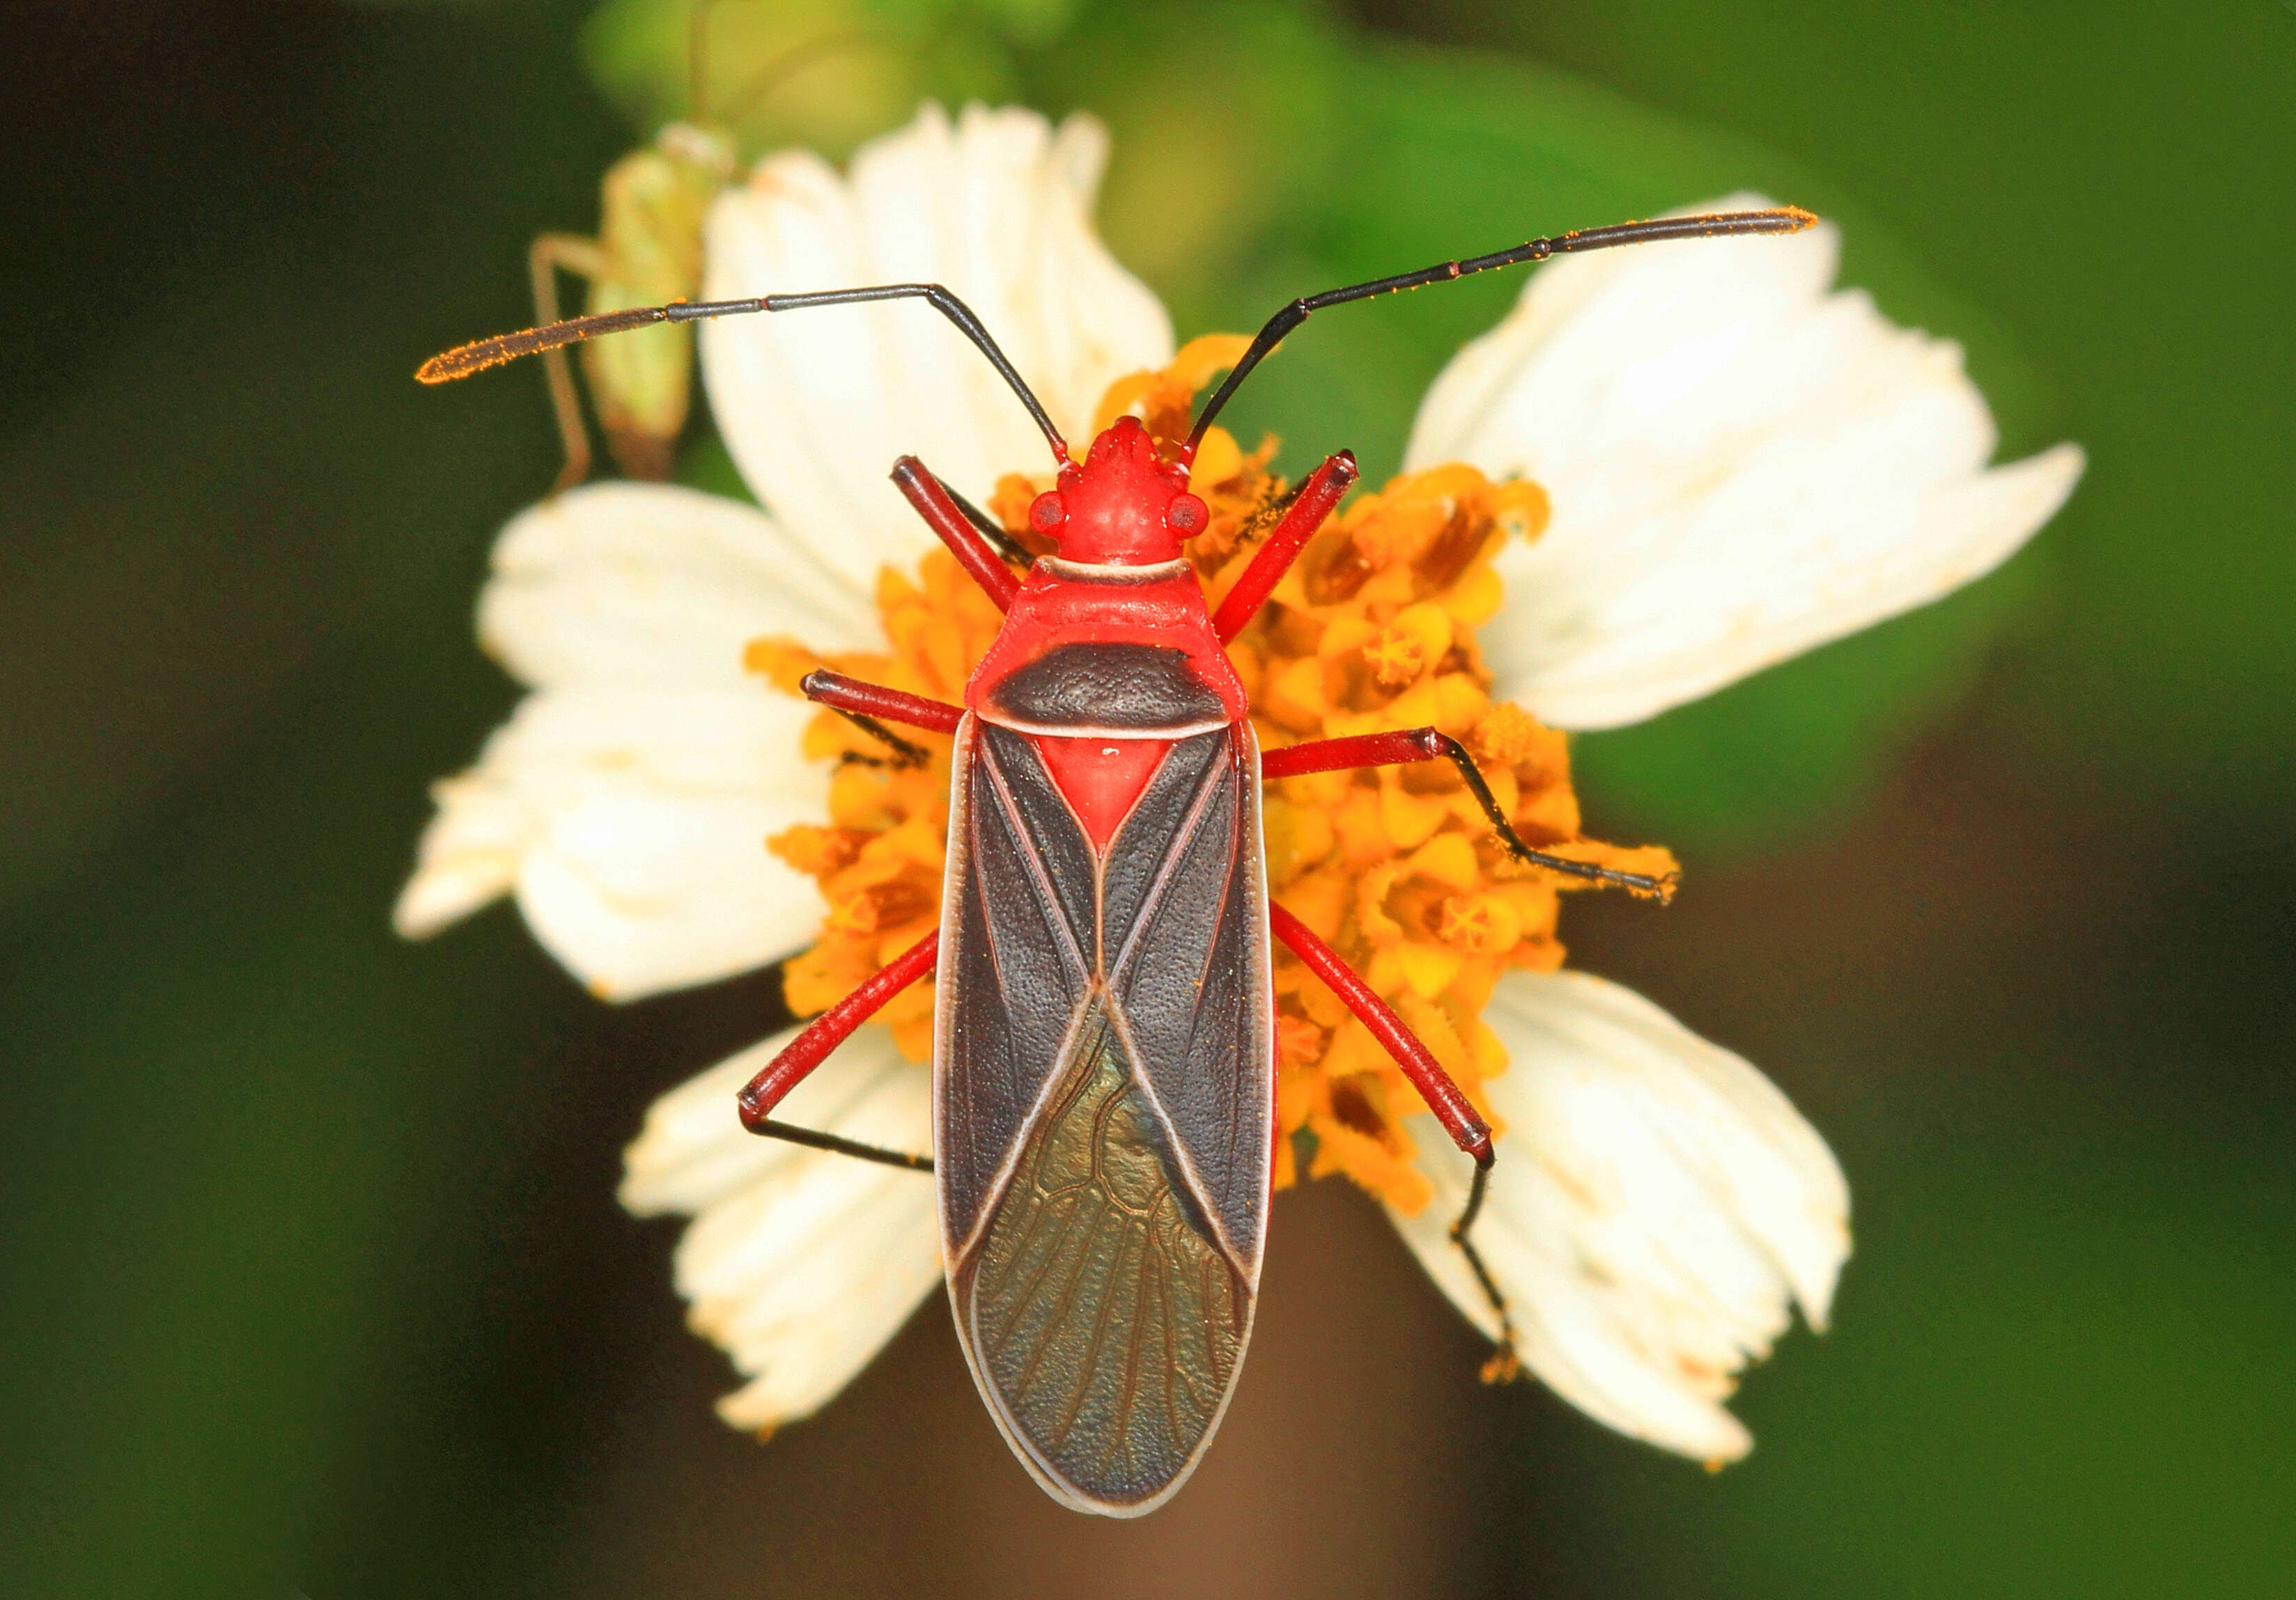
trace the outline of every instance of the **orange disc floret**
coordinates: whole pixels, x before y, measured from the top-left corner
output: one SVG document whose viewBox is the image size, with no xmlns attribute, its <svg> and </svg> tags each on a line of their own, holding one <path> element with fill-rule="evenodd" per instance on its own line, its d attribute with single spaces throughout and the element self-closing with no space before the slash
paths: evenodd
<svg viewBox="0 0 2296 1600">
<path fill-rule="evenodd" d="M 1623 849 L 1583 839 L 1564 738 L 1515 705 L 1495 702 L 1474 631 L 1497 613 L 1502 587 L 1491 561 L 1509 539 L 1538 537 L 1549 515 L 1546 493 L 1533 482 L 1493 482 L 1474 468 L 1454 464 L 1406 475 L 1348 502 L 1308 546 L 1259 616 L 1229 645 L 1263 745 L 1432 726 L 1465 744 L 1519 836 L 1553 855 L 1668 880 L 1676 864 L 1663 849 Z M 1505 1069 L 1505 1054 L 1480 1016 L 1503 971 L 1560 966 L 1559 897 L 1584 882 L 1523 865 L 1507 851 L 1452 766 L 1431 762 L 1271 781 L 1264 804 L 1270 892 L 1356 967 L 1419 1036 L 1488 1119 L 1482 1084 Z M 825 713 L 808 728 L 806 754 L 839 759 L 828 826 L 791 828 L 771 841 L 777 855 L 819 882 L 832 909 L 819 942 L 785 969 L 786 997 L 800 1016 L 824 1009 L 937 923 L 946 825 L 947 739 L 904 731 L 930 759 L 906 767 L 845 719 Z M 1275 1181 L 1291 1184 L 1304 1153 L 1311 1177 L 1339 1171 L 1407 1212 L 1431 1199 L 1405 1120 L 1423 1109 L 1400 1070 L 1331 992 L 1280 946 L 1275 953 L 1278 1124 L 1285 1136 L 1308 1135 L 1312 1152 L 1279 1141 Z M 818 656 L 784 640 L 753 644 L 750 664 L 787 691 L 816 665 L 952 702 L 997 630 L 999 614 L 945 552 L 931 552 L 913 582 L 888 570 L 877 594 L 890 653 Z M 1194 456 L 1189 485 L 1212 514 L 1185 547 L 1215 609 L 1283 511 L 1287 482 L 1268 471 L 1274 440 L 1246 455 L 1223 429 L 1211 429 Z M 1241 337 L 1195 340 L 1162 372 L 1136 373 L 1111 387 L 1095 428 L 1128 412 L 1141 416 L 1167 459 L 1176 459 L 1197 392 L 1246 348 Z M 1047 547 L 1029 525 L 1029 507 L 1049 482 L 1011 474 L 998 484 L 989 509 L 1023 546 Z M 931 1051 L 931 989 L 922 984 L 883 1013 L 906 1054 L 922 1062 Z"/>
</svg>

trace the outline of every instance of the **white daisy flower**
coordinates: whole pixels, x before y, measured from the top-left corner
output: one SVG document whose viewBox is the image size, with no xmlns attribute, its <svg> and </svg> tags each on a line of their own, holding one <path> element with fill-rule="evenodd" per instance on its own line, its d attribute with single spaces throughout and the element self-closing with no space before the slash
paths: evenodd
<svg viewBox="0 0 2296 1600">
<path fill-rule="evenodd" d="M 1385 704 L 1477 718 L 1521 825 L 1582 849 L 1559 741 L 1498 702 L 1518 702 L 1550 728 L 1603 728 L 1639 720 L 1970 582 L 2013 553 L 2064 500 L 2083 464 L 2073 446 L 1992 469 L 1993 424 L 1953 345 L 1888 324 L 1862 293 L 1832 291 L 1838 239 L 1824 226 L 1792 238 L 1660 245 L 1562 259 L 1536 271 L 1513 314 L 1454 358 L 1421 406 L 1404 479 L 1334 521 L 1374 530 L 1440 493 L 1518 531 L 1430 605 L 1359 617 Z M 620 999 L 718 978 L 791 956 L 821 931 L 844 864 L 763 849 L 839 813 L 830 763 L 799 755 L 815 712 L 745 670 L 745 646 L 764 636 L 962 676 L 960 603 L 880 573 L 912 574 L 935 543 L 885 476 L 902 453 L 984 503 L 1004 475 L 1041 471 L 1043 439 L 978 355 L 921 308 L 883 305 L 704 324 L 702 370 L 721 436 L 768 513 L 665 485 L 600 484 L 533 508 L 505 529 L 480 609 L 481 638 L 535 692 L 465 775 L 445 782 L 397 923 L 425 935 L 508 891 L 547 948 L 601 995 Z M 1393 845 L 1390 874 L 1454 874 L 1442 938 L 1384 929 L 1376 895 L 1349 912 L 1374 985 L 1448 1049 L 1504 1129 L 1478 1243 L 1512 1309 L 1524 1363 L 1557 1392 L 1609 1426 L 1704 1460 L 1736 1457 L 1751 1441 L 1721 1401 L 1800 1309 L 1820 1327 L 1849 1245 L 1847 1186 L 1824 1143 L 1754 1068 L 1614 984 L 1554 970 L 1552 887 L 1483 882 L 1441 851 L 1448 802 L 1339 777 Z M 978 312 L 1069 438 L 1085 439 L 1110 386 L 1149 369 L 1188 390 L 1202 381 L 1152 295 L 1111 259 L 1088 223 L 1106 143 L 1096 123 L 970 106 L 954 123 L 933 107 L 857 155 L 849 177 L 803 152 L 770 157 L 709 216 L 708 298 L 906 280 L 945 283 Z M 675 1268 L 694 1323 L 751 1381 L 720 1404 L 727 1422 L 762 1431 L 813 1412 L 868 1362 L 940 1278 L 931 1184 L 914 1175 L 748 1136 L 733 1093 L 791 1036 L 779 1035 L 663 1097 L 629 1152 L 622 1199 L 635 1212 L 691 1214 Z M 1344 1169 L 1382 1195 L 1439 1285 L 1488 1333 L 1497 1323 L 1447 1233 L 1468 1166 L 1420 1117 L 1383 1110 L 1387 1084 L 1278 977 L 1285 1007 L 1284 1125 L 1317 1133 L 1316 1170 Z M 931 1086 L 885 1026 L 869 1025 L 784 1103 L 781 1117 L 870 1144 L 924 1150 Z M 1301 805 L 1270 882 L 1364 893 L 1365 871 L 1338 874 L 1322 809 Z M 1295 734 L 1362 707 L 1317 703 L 1271 644 L 1254 706 Z M 1489 672 L 1442 679 L 1422 635 L 1476 618 L 1472 591 L 1495 600 L 1472 634 Z M 1243 496 L 1266 476 L 1216 434 L 1197 463 Z M 842 948 L 873 966 L 877 924 L 849 916 L 840 900 Z M 908 880 L 936 895 L 937 839 L 909 839 Z M 893 907 L 891 866 L 872 879 L 873 907 Z M 884 911 L 922 929 L 930 903 Z M 1698 209 L 1765 206 L 1739 195 Z"/>
</svg>

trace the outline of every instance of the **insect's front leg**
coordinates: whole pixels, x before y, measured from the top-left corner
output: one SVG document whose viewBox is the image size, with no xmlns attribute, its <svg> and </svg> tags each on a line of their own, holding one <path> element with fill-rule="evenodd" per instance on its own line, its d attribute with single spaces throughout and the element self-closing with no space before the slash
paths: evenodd
<svg viewBox="0 0 2296 1600">
<path fill-rule="evenodd" d="M 990 538 L 995 524 L 950 490 L 914 456 L 903 455 L 896 463 L 890 475 L 894 484 L 1001 611 L 1008 610 L 1020 587 L 1004 558 L 1019 548 L 998 529 L 993 537 L 1012 547 L 1010 552 L 991 547 Z"/>
<path fill-rule="evenodd" d="M 1494 1382 L 1512 1378 L 1520 1369 L 1511 1315 L 1503 1295 L 1468 1235 L 1482 1207 L 1495 1154 L 1490 1128 L 1428 1048 L 1375 991 L 1330 947 L 1282 905 L 1270 903 L 1270 931 L 1324 983 L 1390 1054 L 1457 1146 L 1475 1161 L 1476 1170 L 1467 1203 L 1449 1231 L 1500 1324 L 1498 1348 L 1484 1374 Z"/>
<path fill-rule="evenodd" d="M 1329 771 L 1409 763 L 1444 758 L 1453 764 L 1510 854 L 1525 864 L 1587 881 L 1627 889 L 1631 893 L 1664 903 L 1670 900 L 1677 884 L 1674 877 L 1626 873 L 1531 849 L 1517 835 L 1472 758 L 1460 742 L 1429 726 L 1420 728 L 1311 741 L 1265 752 L 1262 759 L 1262 776 L 1272 779 Z"/>
<path fill-rule="evenodd" d="M 887 720 L 945 734 L 953 734 L 964 714 L 961 707 L 847 677 L 824 668 L 807 674 L 799 685 L 808 698 L 835 710 L 892 751 L 891 765 L 907 767 L 922 766 L 929 759 L 928 751 L 883 726 Z"/>
<path fill-rule="evenodd" d="M 1223 644 L 1231 640 L 1247 625 L 1360 472 L 1351 452 L 1342 451 L 1327 458 L 1305 481 L 1278 524 L 1226 596 L 1212 620 L 1214 631 Z"/>
</svg>

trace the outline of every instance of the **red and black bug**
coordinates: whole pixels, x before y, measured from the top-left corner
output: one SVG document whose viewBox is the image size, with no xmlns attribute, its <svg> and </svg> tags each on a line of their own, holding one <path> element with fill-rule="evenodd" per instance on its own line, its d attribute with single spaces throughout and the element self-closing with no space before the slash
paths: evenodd
<svg viewBox="0 0 2296 1600">
<path fill-rule="evenodd" d="M 1259 750 L 1242 686 L 1224 652 L 1357 475 L 1348 452 L 1328 457 L 1308 479 L 1215 613 L 1182 552 L 1210 514 L 1187 485 L 1196 446 L 1240 384 L 1281 339 L 1319 308 L 1552 256 L 1649 241 L 1799 231 L 1810 214 L 1784 209 L 1664 219 L 1575 233 L 1298 299 L 1268 321 L 1167 459 L 1137 419 L 1119 418 L 1077 462 L 1036 398 L 970 309 L 939 284 L 898 284 L 614 311 L 468 345 L 434 359 L 418 375 L 440 382 L 519 356 L 649 324 L 897 299 L 922 299 L 953 323 L 996 367 L 1046 434 L 1059 475 L 1029 515 L 1055 553 L 1034 559 L 910 456 L 894 464 L 893 481 L 1006 617 L 957 706 L 816 670 L 803 682 L 807 695 L 854 718 L 902 760 L 923 758 L 887 723 L 955 736 L 942 924 L 806 1028 L 738 1096 L 741 1119 L 752 1131 L 936 1173 L 948 1287 L 959 1339 L 988 1408 L 1018 1456 L 1053 1497 L 1078 1510 L 1136 1516 L 1168 1499 L 1200 1458 L 1232 1394 L 1257 1304 L 1275 1130 L 1271 938 L 1291 948 L 1382 1041 L 1478 1173 L 1453 1235 L 1507 1329 L 1506 1309 L 1469 1239 L 1492 1161 L 1491 1131 L 1429 1051 L 1335 952 L 1267 895 L 1259 813 L 1262 779 L 1439 759 L 1454 763 L 1510 853 L 1532 866 L 1662 896 L 1668 884 L 1536 851 L 1517 837 L 1464 748 L 1431 726 Z M 909 984 L 936 971 L 933 1158 L 876 1150 L 775 1121 L 775 1106 L 860 1024 Z"/>
</svg>

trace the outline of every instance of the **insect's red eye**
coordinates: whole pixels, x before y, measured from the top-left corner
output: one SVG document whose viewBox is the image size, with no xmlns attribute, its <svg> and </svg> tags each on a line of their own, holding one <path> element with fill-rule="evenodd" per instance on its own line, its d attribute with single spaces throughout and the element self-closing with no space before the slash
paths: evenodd
<svg viewBox="0 0 2296 1600">
<path fill-rule="evenodd" d="M 1031 504 L 1029 518 L 1031 528 L 1039 534 L 1050 536 L 1065 521 L 1065 507 L 1057 491 L 1046 491 L 1037 497 Z"/>
<path fill-rule="evenodd" d="M 1192 494 L 1182 494 L 1170 503 L 1166 514 L 1168 524 L 1176 531 L 1185 536 L 1192 536 L 1202 530 L 1209 523 L 1209 508 L 1201 498 Z"/>
</svg>

